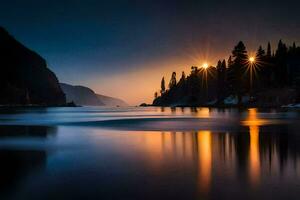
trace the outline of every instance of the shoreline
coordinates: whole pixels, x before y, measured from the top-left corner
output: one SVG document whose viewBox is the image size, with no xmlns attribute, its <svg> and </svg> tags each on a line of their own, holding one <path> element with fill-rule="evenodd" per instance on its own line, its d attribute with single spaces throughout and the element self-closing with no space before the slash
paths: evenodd
<svg viewBox="0 0 300 200">
<path fill-rule="evenodd" d="M 272 105 L 266 106 L 245 105 L 209 105 L 201 104 L 199 105 L 151 105 L 139 106 L 142 107 L 167 107 L 176 108 L 199 107 L 213 108 L 222 109 L 231 109 L 229 108 L 244 109 L 254 108 L 261 109 L 300 109 L 300 106 L 285 105 L 281 105 L 273 106 Z M 295 105 L 300 105 L 298 104 L 297 104 Z"/>
<path fill-rule="evenodd" d="M 226 109 L 233 109 L 231 108 L 240 109 L 247 109 L 251 108 L 264 109 L 299 109 L 300 111 L 300 104 L 294 104 L 274 106 L 265 106 L 245 105 L 209 105 L 205 104 L 193 105 L 160 105 L 146 104 L 148 105 L 144 105 L 134 106 L 137 107 L 155 107 L 174 108 L 194 108 L 203 107 L 207 108 Z M 0 105 L 0 109 L 13 108 L 45 108 L 64 107 L 83 107 L 85 106 L 77 105 L 70 105 L 66 104 L 68 105 Z"/>
</svg>

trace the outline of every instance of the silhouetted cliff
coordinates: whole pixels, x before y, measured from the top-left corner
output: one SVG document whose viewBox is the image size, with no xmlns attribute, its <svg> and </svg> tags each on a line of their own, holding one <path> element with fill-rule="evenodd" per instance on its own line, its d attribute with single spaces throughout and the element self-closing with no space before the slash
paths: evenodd
<svg viewBox="0 0 300 200">
<path fill-rule="evenodd" d="M 67 102 L 73 102 L 78 105 L 84 105 L 97 106 L 101 106 L 105 104 L 99 100 L 96 93 L 94 91 L 87 87 L 81 86 L 75 86 L 63 83 L 60 83 L 62 89 L 66 95 Z"/>
<path fill-rule="evenodd" d="M 68 84 L 62 83 L 60 83 L 61 87 L 66 95 L 66 97 L 68 102 L 73 102 L 78 105 L 95 106 L 127 106 L 127 103 L 120 99 L 102 95 L 98 94 L 97 94 L 91 89 L 87 87 L 83 86 L 73 86 Z"/>
<path fill-rule="evenodd" d="M 38 105 L 63 105 L 66 103 L 65 96 L 61 89 L 56 75 L 50 70 L 47 67 L 46 61 L 40 56 L 20 43 L 11 36 L 5 29 L 0 27 L 0 105 L 27 105 L 31 104 Z"/>
</svg>

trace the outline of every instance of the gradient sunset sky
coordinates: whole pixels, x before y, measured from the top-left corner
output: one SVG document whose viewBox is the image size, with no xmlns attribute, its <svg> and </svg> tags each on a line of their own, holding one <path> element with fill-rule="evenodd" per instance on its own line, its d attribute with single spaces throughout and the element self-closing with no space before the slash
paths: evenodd
<svg viewBox="0 0 300 200">
<path fill-rule="evenodd" d="M 134 106 L 143 102 L 151 103 L 155 91 L 159 89 L 162 76 L 166 77 L 168 81 L 172 71 L 176 71 L 179 77 L 182 70 L 188 73 L 192 65 L 200 66 L 204 61 L 214 66 L 218 59 L 227 58 L 235 44 L 242 39 L 250 52 L 254 52 L 260 43 L 265 46 L 269 40 L 274 46 L 280 38 L 287 43 L 294 41 L 300 45 L 300 28 L 299 1 L 277 1 L 267 0 L 236 1 L 166 0 L 121 0 L 117 1 L 109 0 L 105 1 L 97 0 L 62 0 L 56 1 L 34 0 L 12 0 L 8 1 L 2 0 L 0 4 L 0 25 L 7 29 L 18 40 L 44 57 L 47 61 L 50 69 L 56 73 L 60 81 L 76 85 L 85 85 L 99 93 L 121 98 Z"/>
</svg>

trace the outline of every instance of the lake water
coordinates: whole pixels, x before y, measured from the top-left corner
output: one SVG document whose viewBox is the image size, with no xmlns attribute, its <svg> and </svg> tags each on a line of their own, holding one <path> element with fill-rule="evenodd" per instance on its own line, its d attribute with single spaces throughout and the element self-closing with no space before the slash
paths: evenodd
<svg viewBox="0 0 300 200">
<path fill-rule="evenodd" d="M 222 110 L 203 108 L 119 108 L 81 107 L 77 108 L 64 108 L 0 109 L 0 199 L 128 199 L 275 199 L 300 199 L 300 112 L 283 110 L 231 109 Z"/>
</svg>

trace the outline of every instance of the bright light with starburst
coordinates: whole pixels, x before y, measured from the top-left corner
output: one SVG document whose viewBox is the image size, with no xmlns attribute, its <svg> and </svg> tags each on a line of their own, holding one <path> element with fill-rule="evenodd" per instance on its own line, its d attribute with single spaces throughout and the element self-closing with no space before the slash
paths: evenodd
<svg viewBox="0 0 300 200">
<path fill-rule="evenodd" d="M 255 57 L 250 57 L 249 60 L 250 63 L 254 63 L 255 61 Z"/>
<path fill-rule="evenodd" d="M 259 57 L 253 56 L 249 56 L 246 60 L 245 64 L 247 68 L 246 67 L 245 73 L 249 73 L 250 81 L 250 94 L 251 92 L 255 78 L 256 77 L 258 76 L 258 72 L 260 69 L 260 67 L 262 63 Z"/>
<path fill-rule="evenodd" d="M 206 70 L 209 66 L 208 63 L 206 63 L 206 62 L 202 64 L 202 68 Z"/>
</svg>

